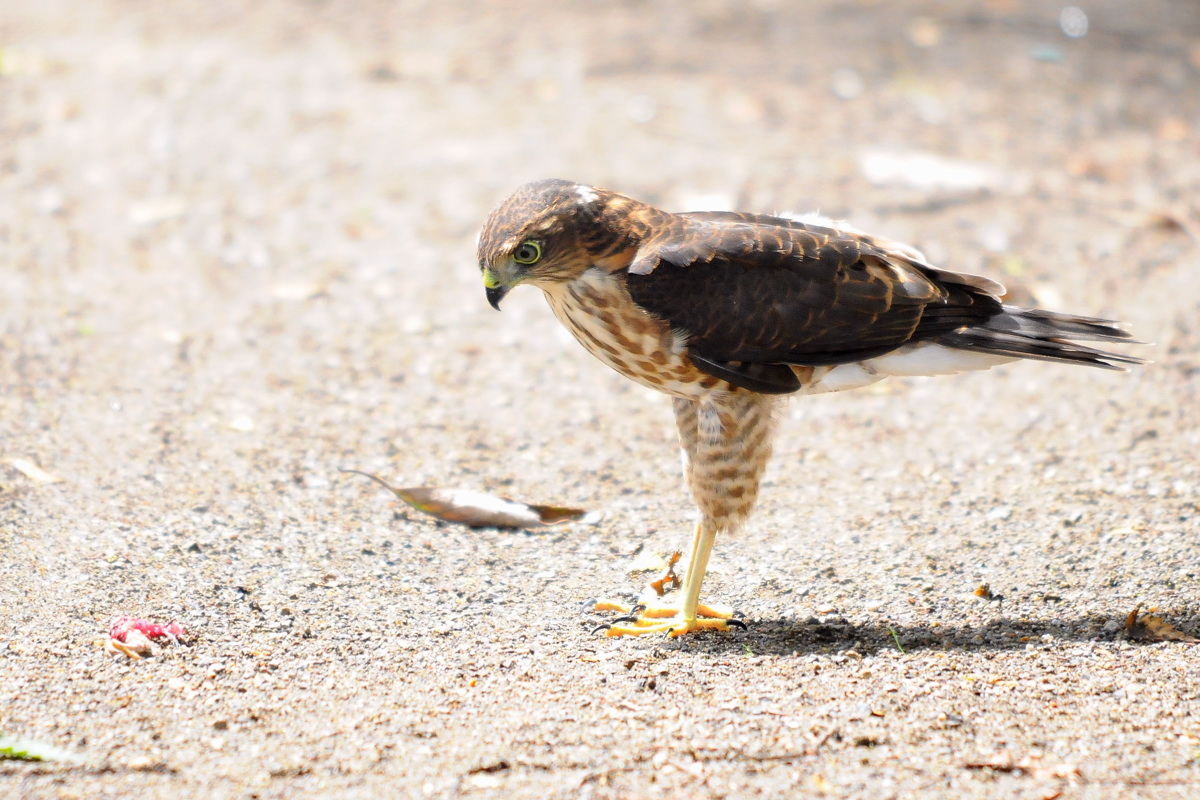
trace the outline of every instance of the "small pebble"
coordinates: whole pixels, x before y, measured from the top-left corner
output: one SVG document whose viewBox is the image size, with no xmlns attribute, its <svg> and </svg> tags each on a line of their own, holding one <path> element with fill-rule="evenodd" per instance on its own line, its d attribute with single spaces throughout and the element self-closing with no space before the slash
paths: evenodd
<svg viewBox="0 0 1200 800">
<path fill-rule="evenodd" d="M 987 515 L 988 521 L 996 521 L 1007 520 L 1012 514 L 1012 507 L 1005 505 L 994 507 Z"/>
</svg>

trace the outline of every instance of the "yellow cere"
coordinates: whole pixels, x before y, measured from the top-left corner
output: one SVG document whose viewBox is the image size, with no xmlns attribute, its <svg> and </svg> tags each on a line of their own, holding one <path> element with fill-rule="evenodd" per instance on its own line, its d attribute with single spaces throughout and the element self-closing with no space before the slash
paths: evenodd
<svg viewBox="0 0 1200 800">
<path fill-rule="evenodd" d="M 483 268 L 483 281 L 486 289 L 491 289 L 496 288 L 500 285 L 498 280 L 492 271 L 488 268 Z"/>
</svg>

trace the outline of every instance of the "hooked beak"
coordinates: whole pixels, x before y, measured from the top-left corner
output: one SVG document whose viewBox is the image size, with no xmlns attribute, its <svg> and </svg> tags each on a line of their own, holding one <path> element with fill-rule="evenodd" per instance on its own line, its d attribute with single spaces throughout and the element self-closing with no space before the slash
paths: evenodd
<svg viewBox="0 0 1200 800">
<path fill-rule="evenodd" d="M 486 298 L 491 306 L 498 311 L 500 310 L 500 303 L 512 287 L 503 283 L 490 268 L 486 267 L 483 270 L 483 278 L 485 289 Z"/>
<path fill-rule="evenodd" d="M 486 298 L 491 306 L 498 311 L 500 310 L 500 303 L 509 291 L 508 287 L 498 286 L 496 287 L 489 287 L 485 289 Z"/>
</svg>

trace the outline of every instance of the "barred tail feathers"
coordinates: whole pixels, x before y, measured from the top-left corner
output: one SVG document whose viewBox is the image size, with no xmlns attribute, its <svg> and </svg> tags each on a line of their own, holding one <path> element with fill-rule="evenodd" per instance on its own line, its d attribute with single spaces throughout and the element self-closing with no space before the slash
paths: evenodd
<svg viewBox="0 0 1200 800">
<path fill-rule="evenodd" d="M 1127 366 L 1145 363 L 1143 359 L 1110 352 L 1078 343 L 1082 341 L 1112 344 L 1139 344 L 1119 324 L 1108 320 L 1005 305 L 1001 313 L 981 324 L 956 330 L 942 335 L 936 341 L 940 344 L 954 349 L 1011 358 L 1043 360 L 1079 364 L 1114 370 L 1125 370 Z"/>
</svg>

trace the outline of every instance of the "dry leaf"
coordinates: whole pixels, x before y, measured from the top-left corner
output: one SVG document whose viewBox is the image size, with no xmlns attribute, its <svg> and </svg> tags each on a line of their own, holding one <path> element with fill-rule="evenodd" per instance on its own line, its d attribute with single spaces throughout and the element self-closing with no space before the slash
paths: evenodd
<svg viewBox="0 0 1200 800">
<path fill-rule="evenodd" d="M 667 560 L 664 573 L 657 580 L 650 582 L 650 588 L 654 590 L 660 598 L 669 591 L 679 588 L 682 583 L 675 572 L 674 568 L 681 558 L 682 554 L 680 551 L 674 551 Z"/>
<path fill-rule="evenodd" d="M 964 765 L 967 769 L 988 769 L 998 772 L 1026 774 L 1038 780 L 1053 779 L 1065 779 L 1072 780 L 1080 776 L 1077 765 L 1066 763 L 1051 765 L 1042 765 L 1041 756 L 1031 754 L 1017 761 L 1008 750 L 1001 750 L 985 761 L 969 762 Z"/>
<path fill-rule="evenodd" d="M 1157 615 L 1148 615 L 1138 618 L 1141 604 L 1137 604 L 1127 617 L 1125 623 L 1125 629 L 1128 636 L 1135 641 L 1155 642 L 1160 641 L 1174 641 L 1190 643 L 1199 643 L 1200 639 L 1180 631 Z"/>
<path fill-rule="evenodd" d="M 363 471 L 343 468 L 338 471 L 365 475 L 386 488 L 411 507 L 445 521 L 460 523 L 471 527 L 532 528 L 552 525 L 582 519 L 588 513 L 583 509 L 524 503 L 474 490 L 425 487 L 398 488 L 392 486 L 377 476 Z"/>
<path fill-rule="evenodd" d="M 61 481 L 61 478 L 47 472 L 34 463 L 25 459 L 16 458 L 6 460 L 9 465 L 36 483 L 53 483 Z"/>
</svg>

